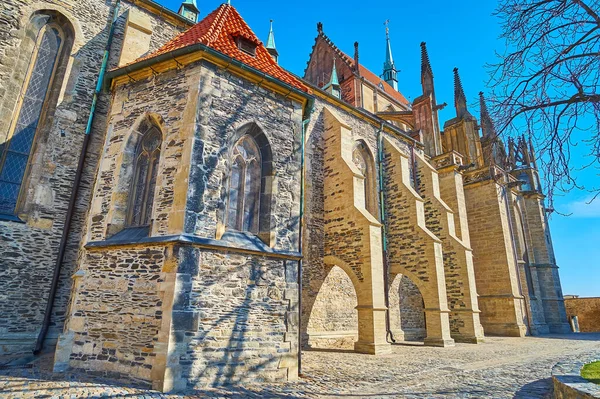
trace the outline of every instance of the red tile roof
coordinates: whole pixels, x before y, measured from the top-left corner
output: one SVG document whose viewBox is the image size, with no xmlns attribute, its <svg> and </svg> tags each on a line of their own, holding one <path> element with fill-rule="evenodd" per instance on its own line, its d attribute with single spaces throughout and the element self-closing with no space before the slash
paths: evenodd
<svg viewBox="0 0 600 399">
<path fill-rule="evenodd" d="M 309 93 L 310 89 L 297 78 L 285 70 L 276 63 L 258 38 L 233 6 L 227 4 L 223 4 L 194 26 L 176 37 L 154 52 L 135 61 L 150 59 L 169 52 L 195 44 L 203 44 L 213 49 L 302 91 Z M 258 45 L 254 56 L 242 51 L 238 47 L 235 39 L 238 35 Z"/>
</svg>

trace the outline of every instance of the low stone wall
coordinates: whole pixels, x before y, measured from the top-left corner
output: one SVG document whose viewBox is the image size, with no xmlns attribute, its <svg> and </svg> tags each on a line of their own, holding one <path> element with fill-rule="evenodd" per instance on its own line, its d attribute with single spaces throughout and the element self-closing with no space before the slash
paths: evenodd
<svg viewBox="0 0 600 399">
<path fill-rule="evenodd" d="M 567 313 L 569 320 L 574 316 L 578 317 L 580 332 L 600 332 L 600 297 L 594 298 L 579 298 L 565 299 L 565 302 Z"/>
<path fill-rule="evenodd" d="M 580 359 L 559 363 L 552 368 L 552 376 L 554 388 L 554 397 L 557 399 L 585 399 L 600 398 L 600 385 L 595 384 L 588 381 L 581 377 L 581 370 L 584 365 L 596 361 L 600 358 L 600 352 L 585 357 L 585 359 Z"/>
</svg>

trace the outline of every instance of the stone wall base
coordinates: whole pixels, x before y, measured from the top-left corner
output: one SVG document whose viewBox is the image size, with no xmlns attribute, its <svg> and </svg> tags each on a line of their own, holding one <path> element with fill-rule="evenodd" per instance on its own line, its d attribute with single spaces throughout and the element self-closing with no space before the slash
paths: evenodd
<svg viewBox="0 0 600 399">
<path fill-rule="evenodd" d="M 499 336 L 514 337 L 525 337 L 527 334 L 527 326 L 515 323 L 485 323 L 484 328 L 487 335 Z"/>
<path fill-rule="evenodd" d="M 334 349 L 351 350 L 354 348 L 354 344 L 358 339 L 358 331 L 328 331 L 326 332 L 311 332 L 307 334 L 308 338 L 308 342 L 307 347 L 315 349 Z"/>
<path fill-rule="evenodd" d="M 485 342 L 485 341 L 484 337 L 471 336 L 455 335 L 453 333 L 452 337 L 456 343 L 462 343 L 477 344 Z"/>
<path fill-rule="evenodd" d="M 429 338 L 425 338 L 424 343 L 425 346 L 442 347 L 450 347 L 455 346 L 455 342 L 454 339 L 447 339 Z"/>
<path fill-rule="evenodd" d="M 382 343 L 378 344 L 366 342 L 357 341 L 354 345 L 354 350 L 359 353 L 369 354 L 376 355 L 387 354 L 391 353 L 391 345 L 388 343 Z"/>
<path fill-rule="evenodd" d="M 533 335 L 538 335 L 549 334 L 550 330 L 547 324 L 543 323 L 537 323 L 530 326 L 530 334 Z"/>
<path fill-rule="evenodd" d="M 35 346 L 38 334 L 26 333 L 21 334 L 2 334 L 0 337 L 0 355 L 8 355 L 31 354 Z"/>
</svg>

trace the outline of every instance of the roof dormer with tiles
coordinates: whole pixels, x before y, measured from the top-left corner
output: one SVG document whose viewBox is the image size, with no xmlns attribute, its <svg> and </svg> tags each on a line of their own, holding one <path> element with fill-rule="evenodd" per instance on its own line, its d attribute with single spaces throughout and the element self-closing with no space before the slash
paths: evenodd
<svg viewBox="0 0 600 399">
<path fill-rule="evenodd" d="M 276 88 L 287 93 L 291 90 L 301 97 L 305 97 L 311 91 L 302 81 L 281 67 L 234 7 L 229 4 L 223 4 L 189 29 L 180 34 L 157 50 L 110 72 L 107 77 L 111 79 L 113 85 L 144 78 L 191 63 L 200 59 L 208 59 L 217 65 L 226 67 L 230 70 L 246 77 L 252 76 L 251 80 L 260 81 L 262 85 Z"/>
</svg>

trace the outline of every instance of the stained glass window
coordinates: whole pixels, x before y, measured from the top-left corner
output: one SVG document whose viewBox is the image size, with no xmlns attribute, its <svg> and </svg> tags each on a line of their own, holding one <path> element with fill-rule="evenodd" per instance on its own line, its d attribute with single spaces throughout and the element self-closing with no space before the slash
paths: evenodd
<svg viewBox="0 0 600 399">
<path fill-rule="evenodd" d="M 128 223 L 128 227 L 145 226 L 150 225 L 152 214 L 152 209 L 160 156 L 160 149 L 162 141 L 162 136 L 160 131 L 155 127 L 151 127 L 143 136 L 137 148 L 135 162 L 131 194 Z"/>
<path fill-rule="evenodd" d="M 24 85 L 20 108 L 17 114 L 17 119 L 9 139 L 0 144 L 0 214 L 14 214 L 16 209 L 23 182 L 31 154 L 35 136 L 39 125 L 43 109 L 56 67 L 57 60 L 61 50 L 61 34 L 57 28 L 50 26 L 45 26 L 39 33 L 36 48 L 30 62 L 29 76 Z"/>
<path fill-rule="evenodd" d="M 228 229 L 258 233 L 259 227 L 259 205 L 262 174 L 261 165 L 262 165 L 260 151 L 254 139 L 250 135 L 245 135 L 235 144 L 232 154 L 232 167 L 228 199 L 227 224 Z"/>
</svg>

